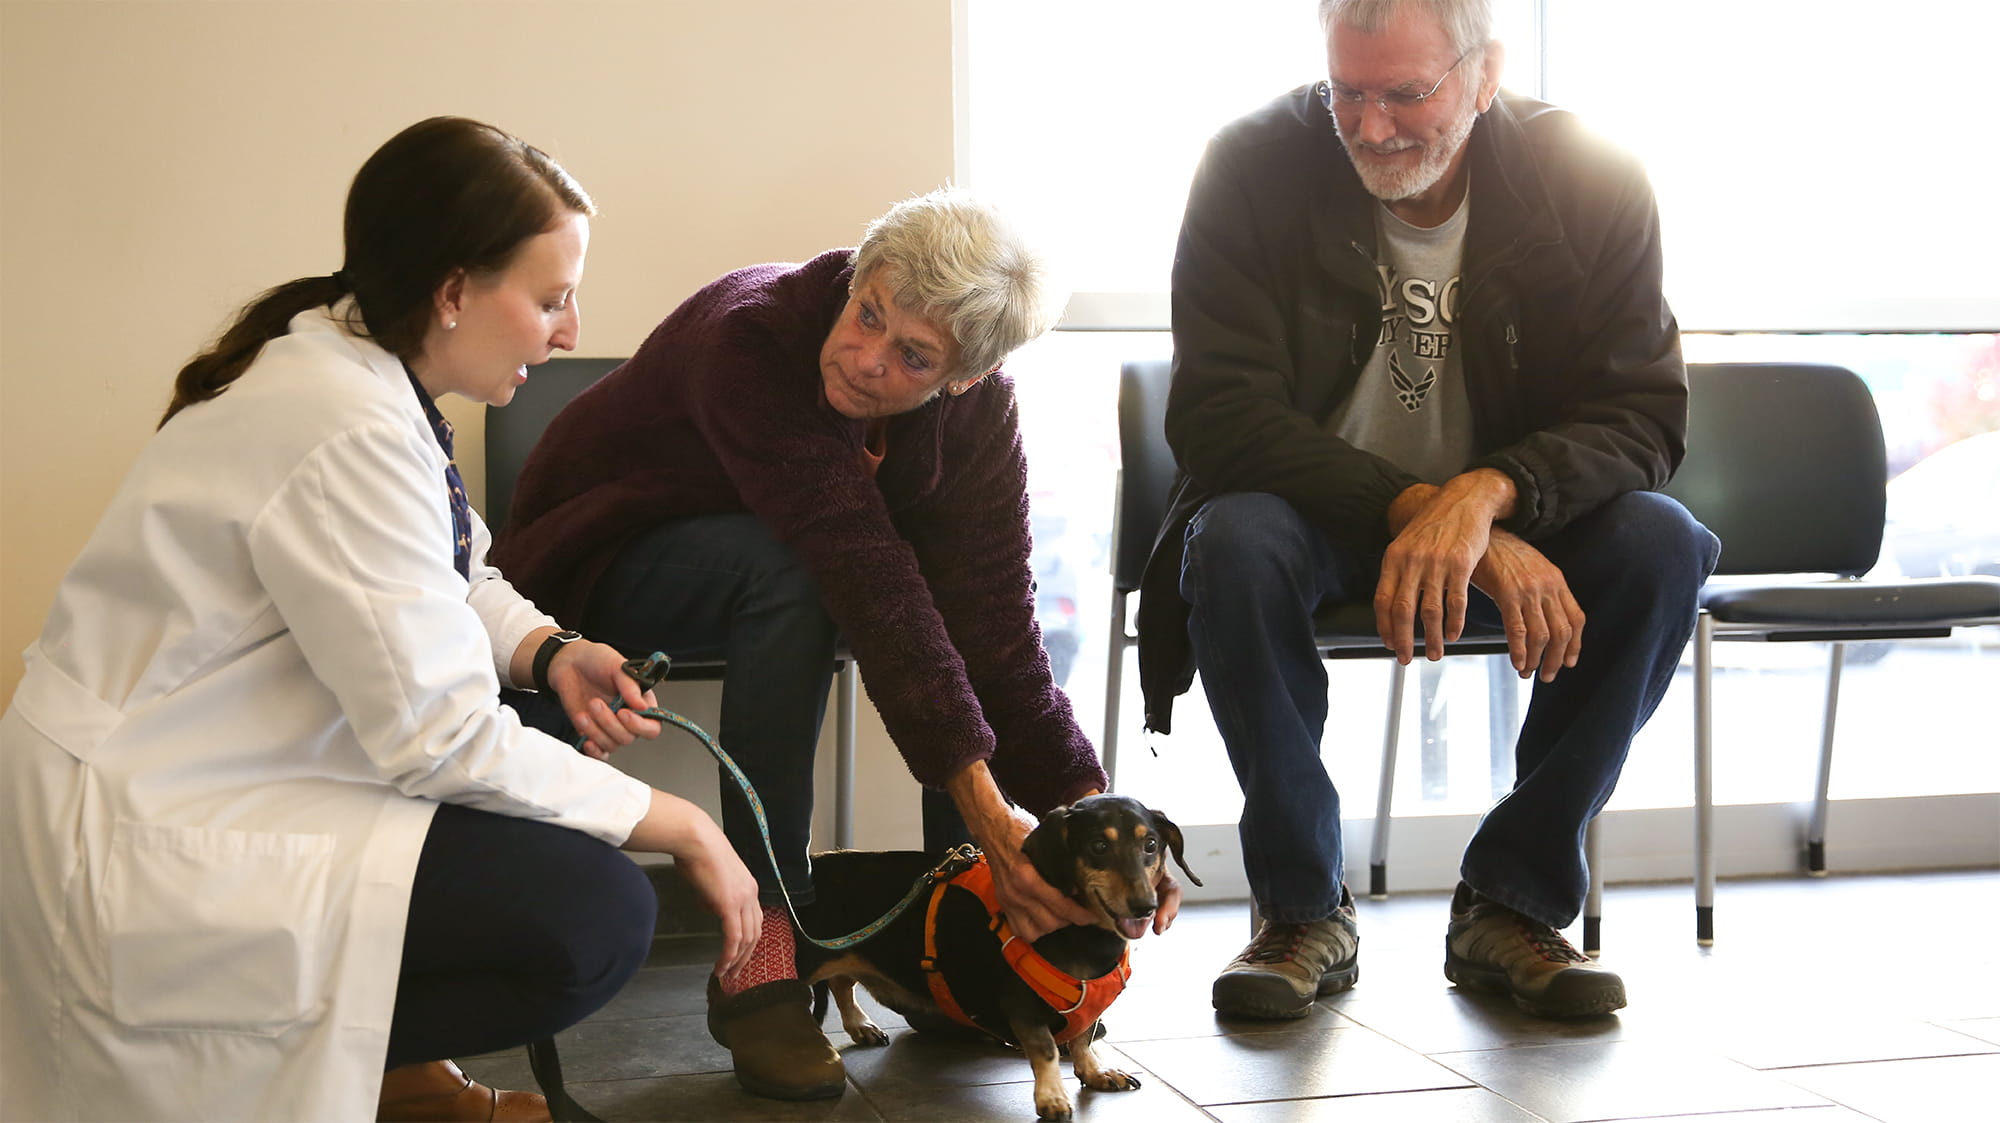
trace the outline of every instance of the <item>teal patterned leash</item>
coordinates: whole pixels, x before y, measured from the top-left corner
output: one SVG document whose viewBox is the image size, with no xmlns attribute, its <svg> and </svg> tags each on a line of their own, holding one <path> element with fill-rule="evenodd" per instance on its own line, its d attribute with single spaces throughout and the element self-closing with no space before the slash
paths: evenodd
<svg viewBox="0 0 2000 1123">
<path fill-rule="evenodd" d="M 727 771 L 740 788 L 760 830 L 764 849 L 797 933 L 807 941 L 827 950 L 838 950 L 856 945 L 879 932 L 925 895 L 939 877 L 949 877 L 978 859 L 978 851 L 969 844 L 955 848 L 938 867 L 916 880 L 907 895 L 880 918 L 849 934 L 825 941 L 805 933 L 784 883 L 770 838 L 767 819 L 759 795 L 738 765 L 707 732 L 691 721 L 665 708 L 655 707 L 641 712 L 640 716 L 674 725 L 695 737 Z M 666 677 L 672 662 L 664 653 L 656 652 L 649 657 L 627 660 L 622 669 L 639 683 L 641 691 L 650 690 Z M 625 707 L 622 698 L 610 703 L 613 713 Z"/>
</svg>

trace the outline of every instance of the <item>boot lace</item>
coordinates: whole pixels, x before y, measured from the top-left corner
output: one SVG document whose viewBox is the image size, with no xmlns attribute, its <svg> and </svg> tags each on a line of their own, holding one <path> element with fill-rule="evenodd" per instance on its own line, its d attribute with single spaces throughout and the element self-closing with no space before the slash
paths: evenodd
<svg viewBox="0 0 2000 1123">
<path fill-rule="evenodd" d="M 1306 926 L 1286 923 L 1266 923 L 1253 938 L 1252 943 L 1242 956 L 1246 961 L 1258 963 L 1275 963 L 1293 960 L 1306 932 Z"/>
<path fill-rule="evenodd" d="M 1533 949 L 1542 959 L 1552 962 L 1587 963 L 1588 957 L 1579 952 L 1554 929 L 1517 915 L 1517 927 Z"/>
</svg>

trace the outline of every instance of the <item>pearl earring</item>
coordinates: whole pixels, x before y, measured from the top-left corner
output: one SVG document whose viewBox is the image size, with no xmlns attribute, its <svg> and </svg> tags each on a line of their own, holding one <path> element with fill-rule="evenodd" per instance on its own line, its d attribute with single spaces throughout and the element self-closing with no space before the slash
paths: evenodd
<svg viewBox="0 0 2000 1123">
<path fill-rule="evenodd" d="M 453 320 L 453 321 L 448 322 L 446 326 L 447 330 L 454 330 L 458 326 L 457 321 Z"/>
</svg>

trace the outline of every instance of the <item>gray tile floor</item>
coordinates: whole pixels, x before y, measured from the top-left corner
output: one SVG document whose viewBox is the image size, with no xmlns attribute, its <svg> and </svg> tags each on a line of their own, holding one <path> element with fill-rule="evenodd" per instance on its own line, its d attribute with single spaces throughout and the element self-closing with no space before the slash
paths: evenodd
<svg viewBox="0 0 2000 1123">
<path fill-rule="evenodd" d="M 1103 1051 L 1144 1085 L 1120 1094 L 1071 1088 L 1079 1120 L 1244 1123 L 1712 1119 L 1717 1123 L 1886 1121 L 1920 1123 L 2000 1120 L 2000 869 L 1993 870 L 1724 882 L 1717 898 L 1717 946 L 1701 950 L 1692 939 L 1692 892 L 1686 884 L 1615 886 L 1606 893 L 1605 961 L 1625 974 L 1632 1005 L 1617 1015 L 1577 1022 L 1538 1021 L 1495 999 L 1456 991 L 1441 975 L 1445 895 L 1419 892 L 1361 904 L 1362 982 L 1296 1022 L 1222 1020 L 1208 1006 L 1209 980 L 1249 934 L 1242 903 L 1193 905 L 1168 934 L 1135 945 L 1133 982 L 1109 1013 Z M 713 937 L 668 938 L 619 999 L 558 1039 L 573 1095 L 604 1120 L 1030 1120 L 1034 1114 L 1028 1064 L 999 1046 L 924 1037 L 870 1003 L 892 1040 L 887 1048 L 849 1045 L 832 1015 L 826 1020 L 848 1066 L 849 1088 L 841 1099 L 794 1105 L 752 1097 L 732 1081 L 728 1055 L 706 1035 L 703 990 Z M 460 1060 L 478 1078 L 505 1087 L 532 1088 L 524 1056 L 516 1051 Z"/>
</svg>

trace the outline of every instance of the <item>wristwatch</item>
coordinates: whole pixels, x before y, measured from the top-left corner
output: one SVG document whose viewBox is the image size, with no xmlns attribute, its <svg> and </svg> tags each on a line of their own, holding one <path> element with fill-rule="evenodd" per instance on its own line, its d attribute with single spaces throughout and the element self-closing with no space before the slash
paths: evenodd
<svg viewBox="0 0 2000 1123">
<path fill-rule="evenodd" d="M 551 689 L 547 676 L 550 665 L 557 652 L 563 647 L 584 638 L 578 632 L 564 630 L 555 632 L 544 639 L 537 651 L 532 663 L 531 680 L 535 690 L 548 693 Z"/>
</svg>

